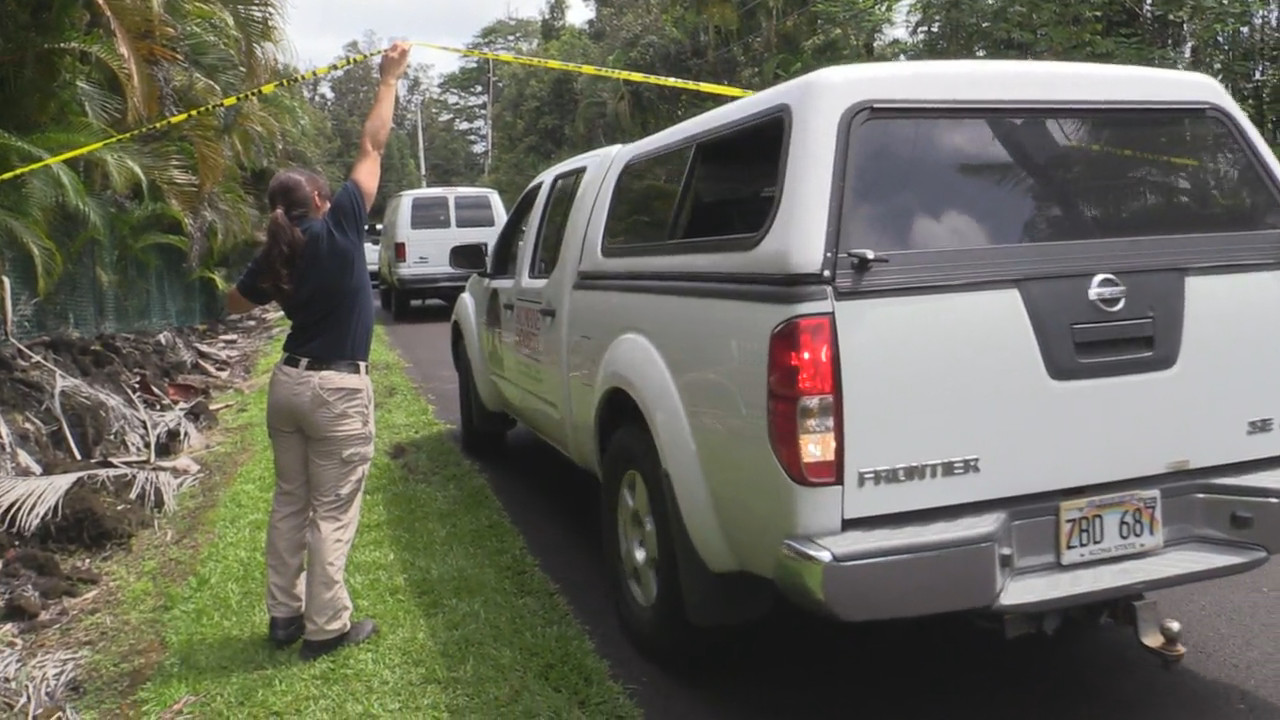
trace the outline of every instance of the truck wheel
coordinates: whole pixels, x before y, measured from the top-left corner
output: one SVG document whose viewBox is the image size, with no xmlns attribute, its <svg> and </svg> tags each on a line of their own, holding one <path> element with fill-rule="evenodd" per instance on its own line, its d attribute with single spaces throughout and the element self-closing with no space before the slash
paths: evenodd
<svg viewBox="0 0 1280 720">
<path fill-rule="evenodd" d="M 461 445 L 464 451 L 475 456 L 483 456 L 492 453 L 504 444 L 507 433 L 514 424 L 506 413 L 494 413 L 484 408 L 475 385 L 465 348 L 459 348 L 458 379 Z"/>
<path fill-rule="evenodd" d="M 384 282 L 381 282 L 379 289 L 379 294 L 380 306 L 384 312 L 390 312 L 392 308 L 391 288 Z"/>
<path fill-rule="evenodd" d="M 675 550 L 663 487 L 661 463 L 651 435 L 643 426 L 633 424 L 622 427 L 610 439 L 602 463 L 602 525 L 607 564 L 610 568 L 617 609 L 623 628 L 640 651 L 655 660 L 666 662 L 678 659 L 692 649 L 692 641 L 701 635 L 687 621 L 675 557 Z"/>
<path fill-rule="evenodd" d="M 404 320 L 408 313 L 410 304 L 410 299 L 406 296 L 404 292 L 392 289 L 390 293 L 390 310 L 393 320 L 398 321 Z"/>
</svg>

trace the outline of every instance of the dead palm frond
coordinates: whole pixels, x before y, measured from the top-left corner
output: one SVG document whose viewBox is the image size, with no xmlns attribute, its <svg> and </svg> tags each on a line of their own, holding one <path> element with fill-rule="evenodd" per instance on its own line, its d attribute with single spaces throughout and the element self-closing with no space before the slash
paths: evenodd
<svg viewBox="0 0 1280 720">
<path fill-rule="evenodd" d="M 0 477 L 0 523 L 5 528 L 26 536 L 32 535 L 44 524 L 60 518 L 63 502 L 67 495 L 77 485 L 88 484 L 104 488 L 115 482 L 132 481 L 130 500 L 142 500 L 148 507 L 170 512 L 175 508 L 177 495 L 195 481 L 195 475 L 178 476 L 166 470 L 124 468 L 96 469 L 38 477 Z"/>
<path fill-rule="evenodd" d="M 81 652 L 64 650 L 43 652 L 28 661 L 14 648 L 0 649 L 0 701 L 16 716 L 31 718 L 55 717 L 64 720 L 77 720 L 80 716 L 68 705 L 68 697 L 74 687 L 84 656 Z"/>
<path fill-rule="evenodd" d="M 0 519 L 6 527 L 11 527 L 24 535 L 31 536 L 46 520 L 60 514 L 62 501 L 74 485 L 95 475 L 95 471 L 53 475 L 38 478 L 22 477 L 0 477 Z M 128 470 L 105 471 L 120 475 L 128 474 Z"/>
</svg>

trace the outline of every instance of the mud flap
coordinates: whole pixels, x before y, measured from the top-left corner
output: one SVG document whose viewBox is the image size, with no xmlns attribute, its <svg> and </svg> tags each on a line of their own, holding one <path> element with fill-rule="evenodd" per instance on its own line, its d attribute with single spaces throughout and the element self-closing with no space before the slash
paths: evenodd
<svg viewBox="0 0 1280 720">
<path fill-rule="evenodd" d="M 746 573 L 723 574 L 712 572 L 702 560 L 693 543 L 678 504 L 669 474 L 664 468 L 662 477 L 668 513 L 668 517 L 672 519 L 672 531 L 686 617 L 694 626 L 705 627 L 733 625 L 750 622 L 763 616 L 772 608 L 776 593 L 773 585 L 766 580 Z"/>
</svg>

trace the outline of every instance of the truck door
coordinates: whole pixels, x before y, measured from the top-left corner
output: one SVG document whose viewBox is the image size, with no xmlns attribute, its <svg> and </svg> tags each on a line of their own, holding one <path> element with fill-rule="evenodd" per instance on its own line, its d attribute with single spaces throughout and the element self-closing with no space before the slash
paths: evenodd
<svg viewBox="0 0 1280 720">
<path fill-rule="evenodd" d="M 542 187 L 540 183 L 528 188 L 516 203 L 498 235 L 490 261 L 488 277 L 477 303 L 477 316 L 481 318 L 480 333 L 482 354 L 491 375 L 510 405 L 519 407 L 524 404 L 522 388 L 512 380 L 517 367 L 512 356 L 516 334 L 515 317 L 516 278 L 522 247 L 527 244 L 524 239 L 532 233 L 531 221 Z"/>
<path fill-rule="evenodd" d="M 515 377 L 523 392 L 527 424 L 549 442 L 564 449 L 567 440 L 565 418 L 567 403 L 564 362 L 566 319 L 556 304 L 564 296 L 563 287 L 570 273 L 561 251 L 587 168 L 585 164 L 563 170 L 550 181 L 528 249 L 521 257 L 522 271 L 516 280 L 516 354 L 520 368 Z"/>
</svg>

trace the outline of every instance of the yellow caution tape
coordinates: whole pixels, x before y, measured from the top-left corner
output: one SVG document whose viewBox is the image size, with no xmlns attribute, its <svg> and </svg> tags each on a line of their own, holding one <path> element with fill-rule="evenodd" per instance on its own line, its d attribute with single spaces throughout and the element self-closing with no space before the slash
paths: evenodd
<svg viewBox="0 0 1280 720">
<path fill-rule="evenodd" d="M 259 97 L 275 91 L 364 61 L 387 52 L 383 49 L 372 52 L 348 57 L 326 66 L 270 83 L 176 115 L 116 136 L 90 144 L 0 175 L 0 181 L 7 180 L 43 167 L 59 163 L 144 134 L 182 123 L 192 118 L 210 113 L 217 109 L 230 107 L 243 101 Z"/>
<path fill-rule="evenodd" d="M 350 56 L 332 64 L 271 83 L 177 115 L 172 116 L 137 129 L 54 156 L 0 175 L 0 182 L 95 151 L 101 148 L 184 122 L 192 118 L 251 99 L 348 67 L 384 53 L 386 48 L 372 52 Z M 501 53 L 471 50 L 427 43 L 413 43 L 419 46 L 470 56 L 592 75 L 646 83 L 735 97 L 750 95 L 751 91 L 718 84 L 692 81 L 643 73 Z"/>
<path fill-rule="evenodd" d="M 1094 143 L 1071 143 L 1075 147 L 1127 157 L 1164 162 L 1192 167 L 1201 166 L 1201 162 L 1192 158 L 1164 155 L 1102 145 Z"/>
<path fill-rule="evenodd" d="M 0 175 L 0 182 L 95 151 L 101 148 L 184 122 L 192 118 L 206 114 L 339 70 L 383 54 L 386 48 L 371 52 L 350 56 L 328 65 L 267 84 L 167 118 L 131 131 L 60 154 Z M 754 94 L 750 90 L 719 84 L 702 82 L 638 72 L 512 54 L 467 49 L 416 41 L 413 45 L 467 56 L 634 82 L 638 82 L 731 97 L 744 97 Z M 1162 159 L 1185 165 L 1199 165 L 1197 161 L 1187 158 L 1164 157 L 1131 151 L 1118 151 L 1122 154 L 1153 159 Z M 1090 149 L 1117 152 L 1113 149 L 1091 145 Z"/>
<path fill-rule="evenodd" d="M 417 42 L 413 45 L 474 57 L 545 68 L 575 72 L 582 74 L 612 78 L 627 81 L 640 82 L 731 97 L 745 97 L 754 93 L 749 90 L 720 84 L 701 82 L 618 69 L 595 66 L 510 54 L 467 49 L 422 42 Z"/>
</svg>

